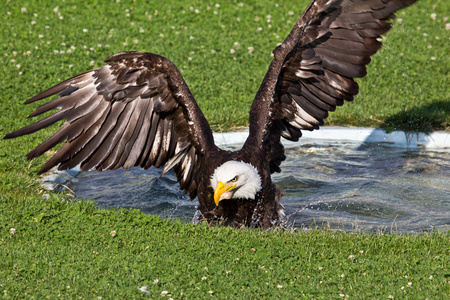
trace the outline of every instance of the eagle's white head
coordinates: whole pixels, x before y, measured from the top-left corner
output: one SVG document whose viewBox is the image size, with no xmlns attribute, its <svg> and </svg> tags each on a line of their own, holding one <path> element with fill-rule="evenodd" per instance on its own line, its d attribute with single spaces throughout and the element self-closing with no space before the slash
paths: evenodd
<svg viewBox="0 0 450 300">
<path fill-rule="evenodd" d="M 211 183 L 214 190 L 214 200 L 217 206 L 221 200 L 234 198 L 251 199 L 255 199 L 256 193 L 261 190 L 261 178 L 256 168 L 250 164 L 240 161 L 228 161 L 217 168 L 211 178 Z"/>
</svg>

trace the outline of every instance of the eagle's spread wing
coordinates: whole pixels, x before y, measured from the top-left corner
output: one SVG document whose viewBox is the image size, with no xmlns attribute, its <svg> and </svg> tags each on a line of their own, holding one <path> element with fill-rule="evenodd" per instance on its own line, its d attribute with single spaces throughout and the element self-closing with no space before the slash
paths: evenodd
<svg viewBox="0 0 450 300">
<path fill-rule="evenodd" d="M 267 143 L 271 156 L 271 172 L 279 171 L 279 166 L 284 157 L 282 146 L 279 143 L 279 135 L 295 142 L 301 135 L 301 129 L 312 130 L 323 124 L 323 120 L 328 116 L 328 112 L 343 104 L 345 100 L 351 101 L 358 92 L 358 86 L 354 79 L 364 77 L 366 73 L 366 66 L 371 60 L 371 56 L 381 48 L 380 36 L 388 31 L 393 26 L 390 22 L 396 11 L 412 4 L 417 0 L 318 0 L 312 2 L 304 12 L 284 42 L 273 51 L 274 58 L 252 106 L 250 114 L 250 140 L 248 144 Z"/>
<path fill-rule="evenodd" d="M 165 166 L 164 172 L 173 167 L 176 172 L 181 188 L 190 194 L 191 198 L 196 197 L 197 184 L 193 177 L 199 156 L 202 150 L 214 147 L 212 133 L 209 126 L 177 68 L 168 60 L 160 56 L 148 53 L 132 52 L 124 52 L 113 55 L 106 60 L 109 64 L 66 80 L 26 101 L 30 103 L 59 93 L 58 98 L 39 106 L 29 117 L 33 117 L 54 109 L 58 111 L 39 121 L 9 134 L 4 138 L 11 138 L 32 133 L 62 120 L 66 121 L 60 130 L 29 153 L 26 157 L 31 158 L 39 156 L 61 142 L 65 142 L 58 152 L 41 168 L 40 174 L 59 164 L 59 169 L 68 169 L 81 164 L 81 170 L 111 170 L 121 168 L 128 169 L 134 166 L 140 166 L 144 168 Z"/>
</svg>

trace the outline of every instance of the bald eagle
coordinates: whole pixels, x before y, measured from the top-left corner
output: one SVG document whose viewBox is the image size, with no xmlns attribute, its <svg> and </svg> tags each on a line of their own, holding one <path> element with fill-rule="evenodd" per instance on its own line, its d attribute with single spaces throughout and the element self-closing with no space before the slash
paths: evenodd
<svg viewBox="0 0 450 300">
<path fill-rule="evenodd" d="M 152 53 L 120 52 L 105 59 L 108 64 L 66 80 L 27 100 L 26 105 L 59 93 L 59 97 L 36 108 L 30 117 L 34 117 L 55 109 L 57 111 L 35 123 L 6 135 L 5 138 L 13 138 L 32 133 L 62 120 L 66 121 L 58 131 L 27 154 L 28 160 L 37 157 L 60 143 L 64 143 L 54 156 L 39 170 L 41 174 L 56 166 L 62 171 L 80 165 L 81 171 L 94 169 L 100 171 L 139 166 L 145 168 L 164 166 L 162 174 L 171 169 L 175 171 L 181 189 L 193 199 L 198 197 L 201 220 L 216 224 L 270 228 L 280 223 L 284 214 L 280 199 L 283 193 L 271 180 L 272 173 L 281 171 L 280 166 L 285 157 L 281 137 L 296 142 L 302 135 L 301 130 L 317 130 L 330 111 L 343 104 L 344 100 L 351 101 L 358 92 L 358 86 L 354 79 L 364 77 L 372 55 L 381 47 L 380 36 L 388 31 L 392 25 L 389 21 L 395 17 L 394 12 L 412 4 L 417 0 L 316 0 L 308 6 L 283 43 L 273 50 L 273 59 L 252 104 L 249 114 L 249 136 L 241 149 L 233 152 L 220 149 L 214 143 L 212 130 L 176 66 L 166 58 Z"/>
</svg>

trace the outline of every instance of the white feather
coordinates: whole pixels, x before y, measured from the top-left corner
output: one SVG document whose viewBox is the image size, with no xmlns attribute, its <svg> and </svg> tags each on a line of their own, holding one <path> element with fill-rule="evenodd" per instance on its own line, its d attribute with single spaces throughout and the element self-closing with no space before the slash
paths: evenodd
<svg viewBox="0 0 450 300">
<path fill-rule="evenodd" d="M 211 179 L 211 183 L 214 189 L 216 187 L 218 182 L 220 181 L 224 183 L 228 182 L 237 176 L 237 180 L 233 183 L 237 186 L 232 189 L 233 195 L 231 198 L 255 199 L 256 193 L 261 190 L 261 179 L 256 168 L 250 164 L 240 161 L 228 161 L 223 164 L 216 169 Z"/>
</svg>

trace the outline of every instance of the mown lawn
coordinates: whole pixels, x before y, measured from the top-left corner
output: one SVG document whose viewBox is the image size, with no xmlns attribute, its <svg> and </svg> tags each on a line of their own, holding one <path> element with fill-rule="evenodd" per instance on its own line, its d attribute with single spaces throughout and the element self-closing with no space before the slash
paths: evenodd
<svg viewBox="0 0 450 300">
<path fill-rule="evenodd" d="M 138 211 L 98 209 L 91 201 L 67 201 L 68 195 L 50 193 L 48 200 L 35 174 L 47 157 L 27 162 L 24 155 L 50 134 L 51 129 L 15 140 L 0 140 L 0 298 L 160 298 L 302 298 L 413 298 L 444 299 L 450 292 L 450 232 L 426 233 L 419 235 L 348 233 L 323 229 L 294 233 L 287 231 L 265 232 L 259 230 L 211 228 L 145 215 Z M 288 33 L 308 1 L 241 1 L 212 2 L 198 1 L 65 1 L 5 1 L 0 4 L 0 71 L 0 136 L 29 123 L 25 118 L 34 108 L 22 106 L 23 101 L 61 80 L 101 65 L 103 60 L 112 53 L 127 50 L 149 51 L 166 56 L 178 65 L 215 131 L 226 130 L 246 126 L 248 109 L 271 59 L 270 52 Z M 449 130 L 448 48 L 450 8 L 446 1 L 423 0 L 414 6 L 400 13 L 393 30 L 386 37 L 384 49 L 372 59 L 367 78 L 360 80 L 361 91 L 354 103 L 348 104 L 331 115 L 327 125 L 380 126 L 410 130 Z"/>
</svg>

